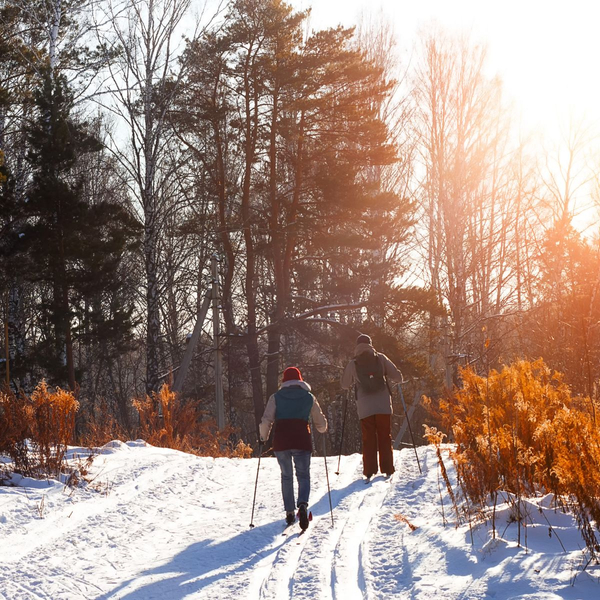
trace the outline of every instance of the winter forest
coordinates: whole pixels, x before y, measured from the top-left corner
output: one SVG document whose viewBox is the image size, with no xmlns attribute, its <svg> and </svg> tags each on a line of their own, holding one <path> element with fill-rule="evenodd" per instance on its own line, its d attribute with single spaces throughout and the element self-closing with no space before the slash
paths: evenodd
<svg viewBox="0 0 600 600">
<path fill-rule="evenodd" d="M 35 394 L 41 382 L 72 392 L 79 406 L 74 429 L 79 444 L 98 437 L 133 439 L 158 416 L 154 405 L 163 397 L 163 409 L 175 390 L 188 427 L 207 433 L 217 420 L 216 390 L 222 390 L 226 440 L 255 445 L 257 423 L 286 366 L 298 365 L 330 420 L 330 451 L 335 452 L 346 393 L 338 382 L 358 334 L 365 333 L 403 372 L 408 403 L 426 396 L 433 405 L 468 377 L 484 376 L 505 366 L 540 359 L 576 394 L 595 406 L 600 368 L 599 158 L 597 140 L 584 120 L 561 124 L 562 138 L 551 142 L 520 127 L 512 101 L 486 63 L 486 46 L 434 26 L 423 32 L 409 61 L 396 51 L 396 35 L 383 16 L 364 19 L 353 28 L 312 29 L 307 14 L 280 0 L 233 0 L 203 5 L 192 0 L 0 0 L 0 262 L 1 366 L 6 395 Z M 424 422 L 438 422 L 421 404 L 415 414 L 415 435 L 421 440 Z M 346 452 L 359 451 L 357 423 L 347 426 Z"/>
</svg>

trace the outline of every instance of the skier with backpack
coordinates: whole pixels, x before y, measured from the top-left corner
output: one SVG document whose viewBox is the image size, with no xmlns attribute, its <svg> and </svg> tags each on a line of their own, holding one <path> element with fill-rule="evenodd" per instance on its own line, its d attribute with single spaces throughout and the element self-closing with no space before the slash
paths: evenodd
<svg viewBox="0 0 600 600">
<path fill-rule="evenodd" d="M 368 480 L 378 472 L 378 461 L 380 471 L 387 476 L 391 476 L 394 472 L 391 426 L 392 405 L 388 379 L 398 382 L 402 382 L 402 374 L 393 362 L 385 355 L 376 351 L 369 336 L 362 333 L 357 339 L 353 358 L 347 365 L 341 377 L 341 388 L 350 389 L 354 383 L 358 416 L 361 424 L 363 464 L 363 474 Z"/>
<path fill-rule="evenodd" d="M 269 397 L 259 428 L 261 442 L 267 441 L 274 423 L 273 449 L 281 470 L 281 486 L 287 525 L 293 525 L 296 517 L 295 507 L 297 507 L 300 526 L 302 530 L 306 530 L 309 523 L 308 505 L 310 490 L 310 465 L 312 450 L 312 442 L 309 421 L 311 419 L 320 433 L 325 433 L 327 429 L 327 421 L 317 401 L 311 392 L 311 387 L 302 378 L 300 371 L 295 367 L 287 367 L 283 373 L 282 383 L 278 391 Z M 298 484 L 297 503 L 294 502 L 293 467 L 294 467 Z"/>
</svg>

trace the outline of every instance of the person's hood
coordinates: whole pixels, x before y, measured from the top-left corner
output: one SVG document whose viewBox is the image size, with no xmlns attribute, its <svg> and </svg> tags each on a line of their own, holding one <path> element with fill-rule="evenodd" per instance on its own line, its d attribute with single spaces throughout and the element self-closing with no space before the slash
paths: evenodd
<svg viewBox="0 0 600 600">
<path fill-rule="evenodd" d="M 375 351 L 372 345 L 365 343 L 360 343 L 362 344 L 357 344 L 355 347 L 354 353 L 354 357 L 357 357 L 365 352 L 369 352 L 370 354 L 374 354 Z"/>
<path fill-rule="evenodd" d="M 280 389 L 290 387 L 299 387 L 309 392 L 311 391 L 311 387 L 309 384 L 302 380 L 289 380 L 281 383 Z"/>
</svg>

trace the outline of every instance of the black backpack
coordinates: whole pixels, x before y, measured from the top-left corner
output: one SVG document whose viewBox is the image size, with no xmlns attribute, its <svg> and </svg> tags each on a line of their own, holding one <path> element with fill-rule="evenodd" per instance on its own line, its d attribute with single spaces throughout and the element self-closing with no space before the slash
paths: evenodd
<svg viewBox="0 0 600 600">
<path fill-rule="evenodd" d="M 364 352 L 354 359 L 358 382 L 362 391 L 368 394 L 378 392 L 382 390 L 386 387 L 386 381 L 384 377 L 383 364 L 377 353 Z"/>
</svg>

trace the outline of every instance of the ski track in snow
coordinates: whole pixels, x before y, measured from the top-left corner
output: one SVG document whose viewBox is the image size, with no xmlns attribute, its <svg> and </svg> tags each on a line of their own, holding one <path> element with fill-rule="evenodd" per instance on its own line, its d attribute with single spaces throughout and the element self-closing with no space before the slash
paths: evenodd
<svg viewBox="0 0 600 600">
<path fill-rule="evenodd" d="M 253 528 L 249 528 L 258 460 L 200 458 L 176 451 L 150 447 L 142 442 L 111 442 L 96 459 L 91 470 L 94 482 L 71 492 L 56 482 L 39 482 L 16 488 L 0 488 L 0 600 L 226 600 L 244 598 L 251 600 L 381 600 L 392 598 L 423 600 L 461 600 L 517 598 L 524 600 L 573 600 L 600 597 L 597 566 L 582 573 L 581 541 L 574 533 L 572 517 L 550 510 L 554 531 L 549 541 L 547 525 L 532 523 L 527 529 L 527 548 L 517 546 L 507 535 L 491 541 L 488 524 L 456 527 L 456 518 L 441 478 L 434 449 L 419 448 L 421 475 L 412 448 L 395 452 L 396 473 L 389 481 L 378 475 L 366 485 L 362 477 L 361 455 L 343 456 L 339 476 L 332 472 L 338 457 L 327 458 L 334 521 L 333 526 L 323 457 L 313 456 L 311 468 L 311 524 L 303 536 L 297 524 L 285 534 L 279 469 L 275 458 L 261 459 Z M 498 512 L 498 520 L 510 523 L 508 508 Z M 569 553 L 566 557 L 557 540 L 559 534 Z M 450 476 L 454 477 L 450 459 L 447 463 Z"/>
<path fill-rule="evenodd" d="M 367 485 L 362 481 L 360 456 L 354 455 L 344 465 L 345 473 L 338 479 L 335 475 L 331 480 L 331 501 L 334 512 L 334 520 L 332 525 L 328 491 L 322 487 L 316 491 L 321 498 L 312 508 L 313 520 L 307 533 L 301 536 L 294 536 L 280 547 L 267 575 L 261 583 L 259 599 L 264 600 L 290 598 L 316 598 L 338 600 L 363 597 L 364 586 L 360 561 L 360 551 L 371 517 L 379 508 L 389 488 L 383 481 L 374 481 Z M 254 597 L 251 591 L 247 598 Z"/>
</svg>

